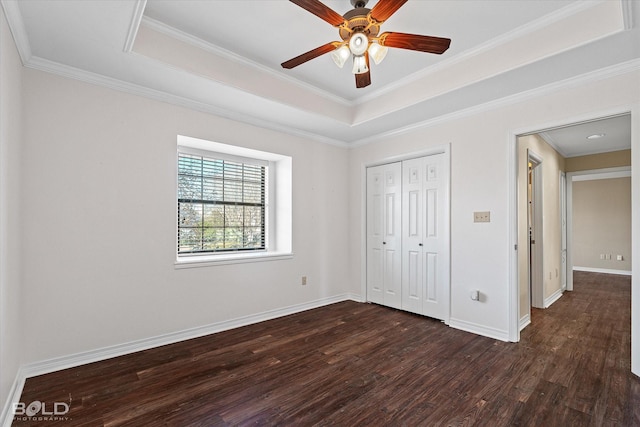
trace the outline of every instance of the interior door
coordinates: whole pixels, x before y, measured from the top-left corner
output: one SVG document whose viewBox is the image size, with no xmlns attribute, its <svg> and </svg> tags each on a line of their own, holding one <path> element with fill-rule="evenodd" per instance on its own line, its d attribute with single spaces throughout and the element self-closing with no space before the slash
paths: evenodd
<svg viewBox="0 0 640 427">
<path fill-rule="evenodd" d="M 530 306 L 537 308 L 544 308 L 543 253 L 543 200 L 542 159 L 530 150 L 528 150 L 529 175 L 528 182 L 528 202 L 529 206 L 528 213 L 529 247 L 529 266 Z"/>
<path fill-rule="evenodd" d="M 403 242 L 402 256 L 403 270 L 402 299 L 402 309 L 412 312 L 422 314 L 424 290 L 423 284 L 424 274 L 423 244 L 424 224 L 423 218 L 425 209 L 424 202 L 423 186 L 424 174 L 424 162 L 422 158 L 403 161 L 403 197 L 402 201 L 403 221 L 403 230 L 402 234 Z"/>
<path fill-rule="evenodd" d="M 449 304 L 448 257 L 445 246 L 445 235 L 447 231 L 446 214 L 446 181 L 448 177 L 448 170 L 444 161 L 444 154 L 437 154 L 403 162 L 403 274 L 402 303 L 403 309 L 447 321 L 449 316 Z"/>
<path fill-rule="evenodd" d="M 397 308 L 401 308 L 401 286 L 402 274 L 401 251 L 401 203 L 402 191 L 401 174 L 402 164 L 398 162 L 390 164 L 367 168 L 367 297 L 369 301 Z"/>
</svg>

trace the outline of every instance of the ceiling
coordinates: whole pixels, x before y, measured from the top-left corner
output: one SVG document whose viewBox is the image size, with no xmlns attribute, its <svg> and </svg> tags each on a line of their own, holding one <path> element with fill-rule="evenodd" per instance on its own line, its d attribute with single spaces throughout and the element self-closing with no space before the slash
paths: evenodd
<svg viewBox="0 0 640 427">
<path fill-rule="evenodd" d="M 33 0 L 27 1 L 1 0 L 24 65 L 207 112 L 255 125 L 342 146 L 356 146 L 482 108 L 489 108 L 525 98 L 534 91 L 550 91 L 565 83 L 608 70 L 637 66 L 640 55 L 640 33 L 633 22 L 640 22 L 637 2 L 622 0 L 594 1 L 544 0 L 452 1 L 410 0 L 382 25 L 382 31 L 393 31 L 452 38 L 451 47 L 442 56 L 392 48 L 383 63 L 371 67 L 372 85 L 357 90 L 349 67 L 337 68 L 327 53 L 289 71 L 279 66 L 282 62 L 331 41 L 340 40 L 335 27 L 286 0 L 91 0 Z M 341 15 L 353 8 L 348 0 L 327 0 L 323 2 Z M 565 138 L 563 134 L 547 132 L 560 148 Z M 370 0 L 367 7 L 372 8 L 378 0 Z"/>
<path fill-rule="evenodd" d="M 578 124 L 548 130 L 541 132 L 540 136 L 560 153 L 565 158 L 623 150 L 631 148 L 631 114 L 610 117 Z"/>
<path fill-rule="evenodd" d="M 288 1 L 176 1 L 148 0 L 144 14 L 148 17 L 274 70 L 328 92 L 334 96 L 352 101 L 376 91 L 445 60 L 475 48 L 522 26 L 568 6 L 568 0 L 534 1 L 523 2 L 515 1 L 461 1 L 452 8 L 451 1 L 410 1 L 402 7 L 383 24 L 382 31 L 397 31 L 453 38 L 451 48 L 442 56 L 393 48 L 383 63 L 372 68 L 372 86 L 364 90 L 355 88 L 354 77 L 347 68 L 339 69 L 327 54 L 289 71 L 282 70 L 280 64 L 284 61 L 331 41 L 339 41 L 338 30 L 309 12 Z M 341 15 L 353 9 L 349 0 L 324 0 L 325 4 Z M 368 8 L 374 7 L 378 0 L 369 0 Z"/>
</svg>

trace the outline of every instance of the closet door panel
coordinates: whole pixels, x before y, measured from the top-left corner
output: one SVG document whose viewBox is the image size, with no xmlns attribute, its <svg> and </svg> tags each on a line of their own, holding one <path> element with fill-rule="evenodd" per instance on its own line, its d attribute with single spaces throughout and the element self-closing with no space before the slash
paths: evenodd
<svg viewBox="0 0 640 427">
<path fill-rule="evenodd" d="M 448 266 L 448 255 L 445 251 L 445 235 L 446 231 L 445 214 L 445 205 L 446 201 L 445 194 L 446 185 L 445 180 L 448 176 L 448 170 L 445 170 L 444 155 L 440 154 L 424 158 L 422 187 L 424 204 L 424 228 L 425 232 L 423 238 L 424 266 L 422 313 L 428 316 L 448 321 L 449 311 L 449 282 L 445 270 Z"/>
<path fill-rule="evenodd" d="M 423 264 L 421 251 L 407 251 L 403 253 L 405 257 L 404 262 L 402 300 L 402 309 L 408 311 L 421 314 L 422 300 L 422 279 L 423 275 L 422 268 Z"/>
<path fill-rule="evenodd" d="M 399 308 L 401 295 L 401 205 L 401 163 L 372 167 L 367 169 L 367 300 L 373 302 Z"/>
<path fill-rule="evenodd" d="M 424 288 L 422 283 L 424 274 L 423 270 L 424 266 L 422 244 L 422 237 L 424 233 L 424 206 L 422 187 L 422 182 L 424 173 L 421 159 L 411 159 L 403 162 L 403 214 L 402 251 L 403 272 L 402 299 L 402 309 L 408 311 L 421 314 Z"/>
<path fill-rule="evenodd" d="M 400 308 L 401 303 L 402 257 L 402 237 L 401 233 L 402 209 L 401 201 L 402 197 L 402 163 L 394 163 L 385 166 L 385 181 L 384 185 L 385 207 L 385 231 L 383 239 L 383 245 L 385 256 L 384 304 L 396 308 Z"/>
<path fill-rule="evenodd" d="M 426 252 L 424 254 L 425 263 L 424 261 L 425 268 L 424 272 L 425 298 L 426 302 L 437 302 L 439 297 L 438 292 L 438 284 L 437 280 L 438 276 L 438 253 Z"/>
<path fill-rule="evenodd" d="M 367 168 L 367 225 L 366 223 L 367 234 L 367 300 L 373 302 L 382 304 L 384 295 L 384 253 L 382 245 L 384 230 L 384 215 L 383 194 L 384 170 L 380 168 Z"/>
</svg>

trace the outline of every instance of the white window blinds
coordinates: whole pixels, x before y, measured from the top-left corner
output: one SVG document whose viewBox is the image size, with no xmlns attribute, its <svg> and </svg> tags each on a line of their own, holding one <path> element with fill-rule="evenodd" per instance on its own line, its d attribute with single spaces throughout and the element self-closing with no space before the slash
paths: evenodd
<svg viewBox="0 0 640 427">
<path fill-rule="evenodd" d="M 188 153 L 178 153 L 178 255 L 188 255 L 235 251 L 250 251 L 265 250 L 265 195 L 267 167 L 262 164 L 255 164 Z"/>
</svg>

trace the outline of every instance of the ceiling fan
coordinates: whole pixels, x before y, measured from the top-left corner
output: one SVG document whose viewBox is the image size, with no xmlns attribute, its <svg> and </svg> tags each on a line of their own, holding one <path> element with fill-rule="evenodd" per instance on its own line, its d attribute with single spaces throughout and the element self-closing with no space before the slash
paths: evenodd
<svg viewBox="0 0 640 427">
<path fill-rule="evenodd" d="M 289 0 L 337 28 L 342 41 L 331 42 L 295 57 L 281 64 L 283 68 L 290 69 L 332 51 L 332 59 L 341 69 L 349 57 L 353 57 L 353 67 L 352 72 L 355 76 L 357 88 L 362 88 L 371 84 L 369 61 L 370 56 L 377 65 L 383 60 L 389 47 L 406 49 L 437 54 L 442 54 L 449 48 L 451 40 L 447 38 L 392 32 L 379 33 L 381 25 L 408 0 L 379 0 L 372 9 L 365 8 L 368 0 L 350 0 L 354 8 L 342 16 L 325 5 L 318 0 Z"/>
</svg>

